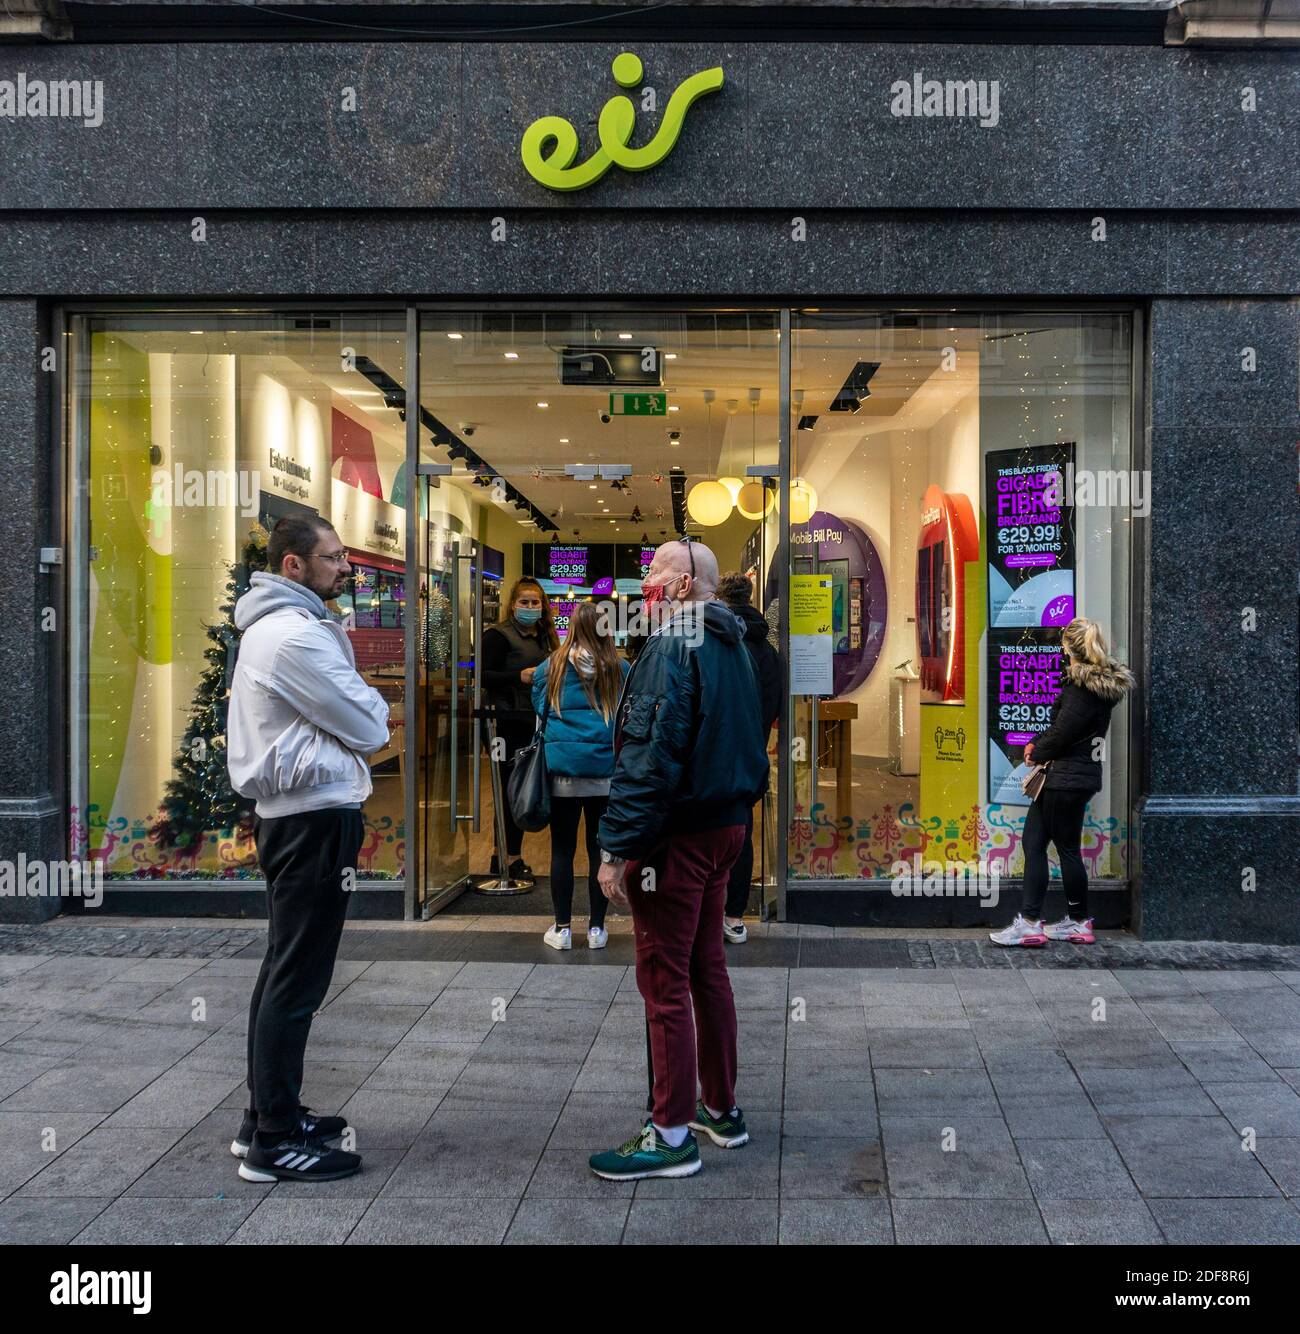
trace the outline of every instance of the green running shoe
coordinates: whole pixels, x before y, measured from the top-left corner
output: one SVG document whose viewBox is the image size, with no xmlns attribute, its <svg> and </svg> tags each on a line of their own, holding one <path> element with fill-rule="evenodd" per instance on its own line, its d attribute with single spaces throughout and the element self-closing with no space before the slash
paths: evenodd
<svg viewBox="0 0 1300 1334">
<path fill-rule="evenodd" d="M 619 1148 L 592 1155 L 588 1162 L 595 1175 L 608 1180 L 637 1180 L 655 1177 L 685 1177 L 698 1172 L 702 1165 L 695 1136 L 688 1132 L 680 1147 L 672 1148 L 659 1135 L 648 1118 L 643 1128 Z"/>
<path fill-rule="evenodd" d="M 695 1117 L 689 1124 L 692 1130 L 703 1132 L 717 1145 L 726 1149 L 741 1147 L 750 1141 L 742 1112 L 738 1107 L 718 1118 L 711 1117 L 704 1104 L 700 1101 L 697 1105 Z"/>
</svg>

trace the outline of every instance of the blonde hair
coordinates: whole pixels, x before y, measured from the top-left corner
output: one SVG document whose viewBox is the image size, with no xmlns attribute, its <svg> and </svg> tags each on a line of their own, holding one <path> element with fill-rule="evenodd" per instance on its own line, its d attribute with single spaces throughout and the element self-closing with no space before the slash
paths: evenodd
<svg viewBox="0 0 1300 1334">
<path fill-rule="evenodd" d="M 595 665 L 595 674 L 590 680 L 577 674 L 591 705 L 608 723 L 614 715 L 623 684 L 621 667 L 606 618 L 592 602 L 583 602 L 576 606 L 570 621 L 566 640 L 550 655 L 546 693 L 550 708 L 557 716 L 561 715 L 560 701 L 571 651 L 586 649 L 591 655 Z"/>
<path fill-rule="evenodd" d="M 1103 668 L 1129 681 L 1131 677 L 1126 667 L 1110 654 L 1100 626 L 1095 620 L 1076 616 L 1062 631 L 1061 642 L 1073 663 L 1085 672 L 1091 668 Z"/>
</svg>

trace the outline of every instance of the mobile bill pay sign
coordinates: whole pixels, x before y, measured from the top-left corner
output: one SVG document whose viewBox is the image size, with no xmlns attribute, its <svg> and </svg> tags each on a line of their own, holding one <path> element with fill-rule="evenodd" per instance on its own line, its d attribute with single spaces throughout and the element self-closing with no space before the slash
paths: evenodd
<svg viewBox="0 0 1300 1334">
<path fill-rule="evenodd" d="M 795 695 L 832 695 L 833 689 L 833 581 L 829 574 L 795 574 L 790 576 L 790 659 L 789 666 L 790 694 Z"/>
</svg>

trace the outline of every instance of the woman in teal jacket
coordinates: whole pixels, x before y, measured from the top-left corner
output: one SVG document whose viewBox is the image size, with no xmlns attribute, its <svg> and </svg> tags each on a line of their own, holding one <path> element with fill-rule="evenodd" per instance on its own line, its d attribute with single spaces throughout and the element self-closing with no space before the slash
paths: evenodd
<svg viewBox="0 0 1300 1334">
<path fill-rule="evenodd" d="M 574 868 L 579 820 L 585 821 L 590 906 L 587 947 L 601 949 L 608 941 L 604 924 L 607 900 L 597 881 L 600 859 L 597 829 L 607 804 L 614 763 L 613 735 L 615 714 L 628 666 L 619 659 L 605 621 L 595 604 L 582 602 L 575 608 L 565 642 L 538 667 L 531 682 L 534 711 L 545 720 L 545 754 L 551 782 L 551 849 L 550 882 L 556 920 L 543 939 L 555 949 L 570 950 Z"/>
</svg>

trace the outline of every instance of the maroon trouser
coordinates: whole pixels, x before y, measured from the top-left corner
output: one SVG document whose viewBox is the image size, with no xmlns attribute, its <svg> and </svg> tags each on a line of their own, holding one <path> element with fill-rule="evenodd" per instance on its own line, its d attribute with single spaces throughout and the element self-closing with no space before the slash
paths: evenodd
<svg viewBox="0 0 1300 1334">
<path fill-rule="evenodd" d="M 663 1127 L 683 1126 L 694 1117 L 698 1087 L 705 1105 L 724 1112 L 735 1105 L 734 1092 L 737 1064 L 737 1027 L 733 997 L 726 966 L 722 924 L 729 872 L 745 838 L 743 824 L 672 836 L 644 862 L 628 861 L 625 883 L 636 929 L 636 980 L 645 1003 L 653 1065 L 654 1122 Z"/>
</svg>

